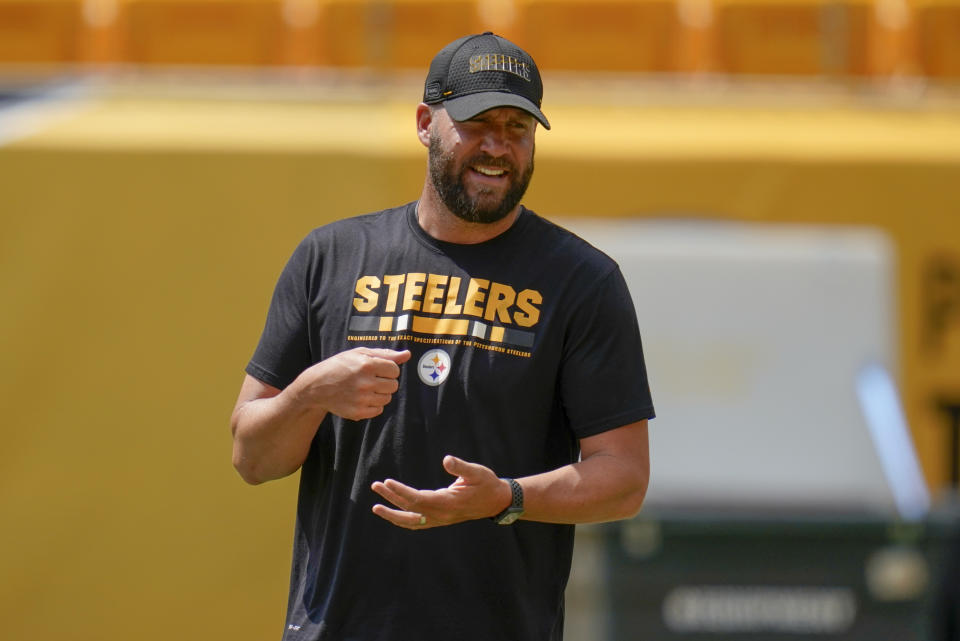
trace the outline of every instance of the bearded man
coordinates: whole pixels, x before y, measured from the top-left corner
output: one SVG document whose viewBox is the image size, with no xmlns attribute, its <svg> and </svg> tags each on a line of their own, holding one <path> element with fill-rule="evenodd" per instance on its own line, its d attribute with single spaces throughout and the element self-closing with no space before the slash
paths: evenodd
<svg viewBox="0 0 960 641">
<path fill-rule="evenodd" d="M 654 416 L 634 306 L 617 263 L 577 237 L 519 204 L 533 175 L 536 131 L 551 126 L 541 110 L 542 80 L 533 59 L 515 44 L 488 32 L 458 39 L 442 49 L 432 61 L 416 113 L 418 139 L 427 149 L 427 173 L 419 200 L 406 205 L 329 224 L 314 230 L 299 244 L 278 280 L 261 339 L 249 364 L 231 420 L 234 464 L 243 479 L 254 485 L 301 471 L 285 639 L 355 641 L 557 641 L 563 634 L 563 594 L 570 571 L 575 524 L 629 518 L 639 512 L 649 480 L 647 421 Z"/>
</svg>

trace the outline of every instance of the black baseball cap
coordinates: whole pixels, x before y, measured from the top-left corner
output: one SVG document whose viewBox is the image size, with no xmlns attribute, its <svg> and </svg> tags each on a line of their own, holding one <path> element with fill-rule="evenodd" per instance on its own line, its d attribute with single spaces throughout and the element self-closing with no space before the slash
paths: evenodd
<svg viewBox="0 0 960 641">
<path fill-rule="evenodd" d="M 427 104 L 442 104 L 453 119 L 458 121 L 467 120 L 484 111 L 498 107 L 515 107 L 528 112 L 549 130 L 550 124 L 540 109 L 543 91 L 540 74 L 531 56 L 515 44 L 490 32 L 460 38 L 445 46 L 432 60 L 425 83 L 423 101 Z"/>
</svg>

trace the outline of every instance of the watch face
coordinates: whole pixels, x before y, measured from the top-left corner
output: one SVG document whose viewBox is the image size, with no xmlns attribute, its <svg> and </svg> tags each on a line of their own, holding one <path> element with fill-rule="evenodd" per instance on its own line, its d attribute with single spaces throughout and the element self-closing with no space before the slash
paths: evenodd
<svg viewBox="0 0 960 641">
<path fill-rule="evenodd" d="M 522 515 L 523 511 L 517 510 L 519 511 L 511 511 L 498 521 L 499 524 L 504 525 L 508 525 L 514 523 Z"/>
</svg>

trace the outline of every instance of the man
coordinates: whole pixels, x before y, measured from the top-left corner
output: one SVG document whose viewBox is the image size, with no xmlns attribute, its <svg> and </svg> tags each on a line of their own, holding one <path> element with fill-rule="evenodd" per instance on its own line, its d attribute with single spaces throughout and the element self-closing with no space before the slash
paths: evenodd
<svg viewBox="0 0 960 641">
<path fill-rule="evenodd" d="M 408 205 L 330 224 L 313 231 L 297 248 L 278 281 L 262 338 L 250 363 L 232 418 L 234 465 L 245 480 L 255 484 L 302 470 L 285 639 L 540 641 L 562 639 L 563 597 L 573 550 L 573 524 L 631 517 L 640 509 L 649 477 L 647 421 L 653 414 L 634 308 L 617 265 L 608 257 L 519 204 L 533 171 L 536 126 L 550 127 L 540 108 L 543 85 L 531 56 L 507 40 L 487 33 L 458 39 L 439 52 L 431 64 L 416 117 L 418 138 L 428 150 L 428 170 L 420 199 Z"/>
</svg>

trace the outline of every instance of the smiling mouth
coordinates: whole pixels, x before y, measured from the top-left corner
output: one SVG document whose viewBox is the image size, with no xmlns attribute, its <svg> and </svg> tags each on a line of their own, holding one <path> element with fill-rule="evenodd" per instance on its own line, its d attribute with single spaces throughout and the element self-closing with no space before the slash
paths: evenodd
<svg viewBox="0 0 960 641">
<path fill-rule="evenodd" d="M 504 169 L 478 166 L 472 166 L 471 168 L 476 172 L 489 177 L 500 177 L 504 176 L 508 172 Z"/>
</svg>

